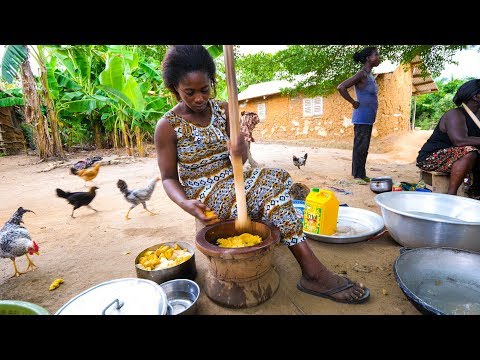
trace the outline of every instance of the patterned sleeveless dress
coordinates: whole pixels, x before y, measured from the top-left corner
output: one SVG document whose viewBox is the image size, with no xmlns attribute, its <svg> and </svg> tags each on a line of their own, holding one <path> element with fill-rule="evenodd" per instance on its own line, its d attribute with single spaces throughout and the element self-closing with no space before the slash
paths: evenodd
<svg viewBox="0 0 480 360">
<path fill-rule="evenodd" d="M 179 178 L 186 194 L 191 199 L 198 199 L 216 212 L 221 220 L 225 220 L 237 218 L 237 210 L 235 194 L 233 170 L 226 143 L 229 138 L 226 131 L 226 120 L 224 111 L 219 101 L 213 99 L 208 102 L 212 111 L 212 115 L 209 125 L 202 127 L 191 123 L 171 111 L 164 114 L 164 118 L 170 123 L 177 135 L 177 159 Z M 289 247 L 305 240 L 302 223 L 298 219 L 289 194 L 289 190 L 292 184 L 291 176 L 284 169 L 270 168 L 254 168 L 244 172 L 245 191 L 249 216 L 252 220 L 264 220 L 269 221 L 278 227 L 281 233 L 281 241 Z"/>
</svg>

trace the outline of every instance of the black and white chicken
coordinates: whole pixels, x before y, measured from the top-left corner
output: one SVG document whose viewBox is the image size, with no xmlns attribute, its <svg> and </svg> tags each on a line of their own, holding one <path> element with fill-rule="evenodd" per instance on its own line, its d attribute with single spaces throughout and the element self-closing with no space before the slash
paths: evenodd
<svg viewBox="0 0 480 360">
<path fill-rule="evenodd" d="M 134 189 L 130 190 L 127 185 L 125 181 L 120 179 L 117 182 L 117 186 L 123 194 L 126 200 L 132 205 L 126 214 L 125 219 L 129 220 L 129 214 L 131 210 L 139 204 L 142 204 L 144 209 L 152 215 L 158 215 L 154 213 L 147 208 L 146 203 L 150 198 L 155 188 L 156 184 L 161 178 L 157 177 L 149 181 L 146 187 L 138 189 Z"/>
<path fill-rule="evenodd" d="M 295 157 L 297 156 L 293 155 L 293 162 L 294 166 L 298 167 L 299 171 L 300 170 L 300 166 L 305 166 L 308 154 L 306 152 L 305 155 L 302 157 Z"/>
<path fill-rule="evenodd" d="M 0 258 L 9 258 L 13 263 L 15 273 L 10 277 L 18 276 L 26 272 L 30 269 L 34 270 L 36 266 L 31 260 L 28 255 L 39 254 L 39 248 L 36 242 L 32 240 L 28 231 L 25 227 L 20 224 L 24 222 L 22 218 L 24 213 L 29 212 L 35 213 L 33 211 L 19 207 L 9 220 L 5 223 L 3 227 L 0 231 Z M 15 258 L 24 255 L 27 257 L 28 262 L 28 266 L 25 272 L 19 272 L 16 265 Z"/>
</svg>

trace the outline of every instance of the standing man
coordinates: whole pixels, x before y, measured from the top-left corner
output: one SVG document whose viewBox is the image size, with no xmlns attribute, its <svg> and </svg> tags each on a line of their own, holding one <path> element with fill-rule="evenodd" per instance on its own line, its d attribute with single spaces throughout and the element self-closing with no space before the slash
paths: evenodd
<svg viewBox="0 0 480 360">
<path fill-rule="evenodd" d="M 337 89 L 343 98 L 353 105 L 352 123 L 354 124 L 354 141 L 352 159 L 352 175 L 354 179 L 369 182 L 370 178 L 366 176 L 365 166 L 368 153 L 373 125 L 375 121 L 378 107 L 378 86 L 372 73 L 372 69 L 380 64 L 380 59 L 378 51 L 375 47 L 366 47 L 360 52 L 356 52 L 353 56 L 353 61 L 363 63 L 363 68 L 353 76 L 347 79 L 338 85 Z M 353 99 L 348 92 L 348 88 L 354 86 L 357 101 Z"/>
</svg>

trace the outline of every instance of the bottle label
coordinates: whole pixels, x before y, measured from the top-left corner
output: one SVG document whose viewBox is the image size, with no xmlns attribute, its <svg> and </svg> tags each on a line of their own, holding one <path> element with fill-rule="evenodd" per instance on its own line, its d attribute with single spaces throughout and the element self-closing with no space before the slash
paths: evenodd
<svg viewBox="0 0 480 360">
<path fill-rule="evenodd" d="M 322 214 L 322 209 L 320 208 L 313 208 L 307 205 L 306 204 L 305 209 L 303 229 L 305 231 L 311 233 L 319 234 L 320 232 L 320 222 Z"/>
</svg>

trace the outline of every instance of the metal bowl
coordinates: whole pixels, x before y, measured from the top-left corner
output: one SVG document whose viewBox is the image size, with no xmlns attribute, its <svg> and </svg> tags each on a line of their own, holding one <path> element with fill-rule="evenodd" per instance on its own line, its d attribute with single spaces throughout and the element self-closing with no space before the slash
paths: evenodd
<svg viewBox="0 0 480 360">
<path fill-rule="evenodd" d="M 480 254 L 463 250 L 448 248 L 425 248 L 409 249 L 401 248 L 401 254 L 396 260 L 393 267 L 395 277 L 398 284 L 411 303 L 423 314 L 448 315 L 480 315 Z"/>
<path fill-rule="evenodd" d="M 168 303 L 168 315 L 187 315 L 196 314 L 197 308 L 197 303 L 200 293 L 200 289 L 197 283 L 188 279 L 177 279 L 165 282 L 160 285 L 166 294 Z"/>
<path fill-rule="evenodd" d="M 137 277 L 154 281 L 158 284 L 162 284 L 164 282 L 175 279 L 187 279 L 194 280 L 196 276 L 195 249 L 190 243 L 177 241 L 175 242 L 166 242 L 155 245 L 148 248 L 139 253 L 135 259 L 135 266 Z M 137 266 L 141 257 L 148 251 L 154 251 L 161 246 L 166 245 L 173 247 L 177 243 L 182 249 L 186 249 L 193 255 L 186 261 L 173 267 L 159 270 L 152 270 L 150 271 L 142 269 Z"/>
<path fill-rule="evenodd" d="M 375 200 L 379 206 L 387 229 L 395 241 L 408 248 L 427 247 L 448 247 L 476 251 L 480 251 L 480 242 L 478 236 L 480 229 L 480 201 L 459 196 L 443 194 L 412 191 L 404 191 L 402 192 L 389 192 L 376 195 Z"/>
</svg>

